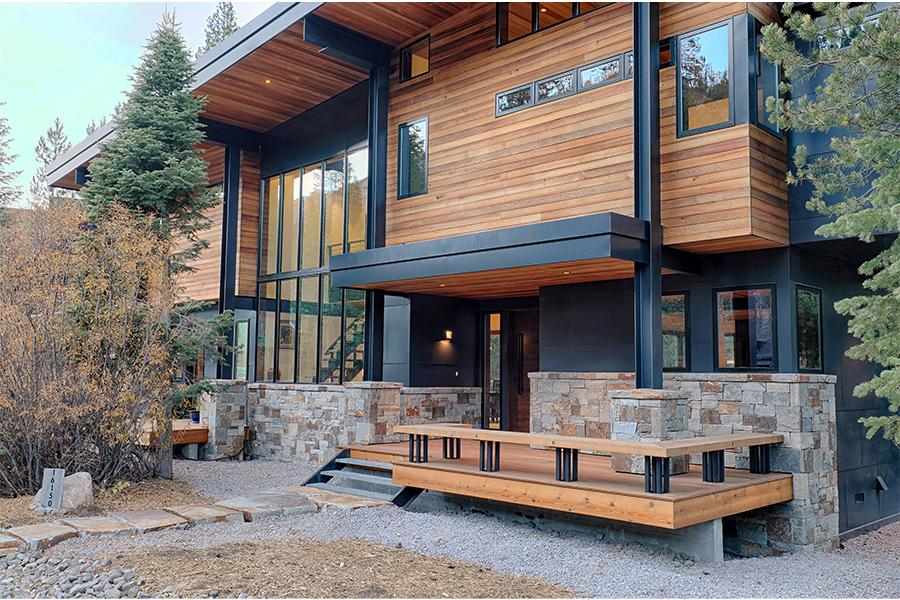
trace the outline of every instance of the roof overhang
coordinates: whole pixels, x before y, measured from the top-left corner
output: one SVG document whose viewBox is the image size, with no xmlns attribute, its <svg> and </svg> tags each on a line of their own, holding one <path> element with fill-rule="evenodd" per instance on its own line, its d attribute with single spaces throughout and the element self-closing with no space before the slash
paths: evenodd
<svg viewBox="0 0 900 600">
<path fill-rule="evenodd" d="M 535 295 L 544 286 L 633 277 L 633 263 L 646 261 L 648 254 L 648 228 L 644 221 L 616 213 L 603 213 L 592 215 L 374 249 L 332 257 L 330 266 L 332 285 L 336 287 L 379 290 L 400 294 L 418 293 L 469 298 L 493 298 Z"/>
</svg>

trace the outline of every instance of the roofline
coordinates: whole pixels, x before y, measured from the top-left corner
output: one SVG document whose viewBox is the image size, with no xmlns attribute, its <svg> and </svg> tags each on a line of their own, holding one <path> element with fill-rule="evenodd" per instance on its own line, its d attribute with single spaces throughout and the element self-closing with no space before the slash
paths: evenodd
<svg viewBox="0 0 900 600">
<path fill-rule="evenodd" d="M 242 27 L 205 53 L 194 62 L 192 90 L 198 88 L 257 49 L 265 43 L 321 6 L 324 2 L 280 2 L 272 5 Z M 84 165 L 97 155 L 103 142 L 113 139 L 115 132 L 112 121 L 104 125 L 62 154 L 48 166 L 47 181 L 52 186 L 78 167 Z"/>
</svg>

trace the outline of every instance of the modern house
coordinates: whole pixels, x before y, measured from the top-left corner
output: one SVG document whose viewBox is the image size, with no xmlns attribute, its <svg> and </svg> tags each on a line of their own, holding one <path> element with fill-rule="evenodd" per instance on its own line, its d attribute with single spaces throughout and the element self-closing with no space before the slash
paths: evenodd
<svg viewBox="0 0 900 600">
<path fill-rule="evenodd" d="M 764 98 L 776 93 L 780 73 L 758 53 L 759 28 L 780 18 L 777 5 L 762 3 L 313 3 L 278 3 L 196 61 L 195 90 L 204 97 L 210 184 L 222 188 L 223 205 L 211 212 L 210 246 L 184 283 L 185 294 L 236 314 L 234 340 L 241 348 L 226 365 L 207 365 L 207 376 L 240 381 L 222 395 L 210 432 L 213 451 L 228 453 L 245 422 L 253 429 L 259 454 L 327 463 L 340 446 L 406 440 L 394 429 L 438 422 L 465 422 L 477 428 L 598 440 L 703 438 L 743 433 L 781 435 L 771 454 L 771 471 L 789 474 L 786 493 L 754 504 L 740 504 L 750 486 L 710 501 L 735 510 L 721 513 L 732 551 L 748 554 L 833 546 L 839 537 L 900 515 L 900 450 L 880 439 L 866 440 L 858 418 L 885 411 L 884 401 L 852 397 L 853 386 L 871 376 L 872 368 L 843 355 L 853 342 L 833 303 L 862 289 L 855 267 L 879 248 L 849 240 L 823 240 L 813 233 L 823 219 L 804 208 L 810 190 L 785 185 L 787 161 L 797 143 L 807 144 L 811 155 L 829 151 L 829 135 L 783 133 L 767 120 Z M 70 150 L 49 169 L 52 184 L 77 190 L 89 177 L 91 160 L 115 131 L 107 125 Z M 726 452 L 729 477 L 752 466 L 760 454 Z M 632 390 L 667 390 L 647 409 Z M 661 409 L 670 435 L 649 430 Z M 424 487 L 465 494 L 439 478 Z M 705 453 L 704 476 L 691 493 L 710 490 Z M 527 485 L 516 503 L 529 504 Z"/>
</svg>

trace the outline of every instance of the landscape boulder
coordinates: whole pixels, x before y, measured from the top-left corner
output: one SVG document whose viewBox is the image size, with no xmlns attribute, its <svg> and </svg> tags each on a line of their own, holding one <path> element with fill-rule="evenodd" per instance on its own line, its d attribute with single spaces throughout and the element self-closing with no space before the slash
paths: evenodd
<svg viewBox="0 0 900 600">
<path fill-rule="evenodd" d="M 90 474 L 86 472 L 77 472 L 64 478 L 63 485 L 63 490 L 60 513 L 65 514 L 93 505 L 93 494 L 92 479 Z M 40 505 L 41 491 L 34 498 L 29 506 L 31 510 L 41 515 L 45 513 L 44 509 Z"/>
</svg>

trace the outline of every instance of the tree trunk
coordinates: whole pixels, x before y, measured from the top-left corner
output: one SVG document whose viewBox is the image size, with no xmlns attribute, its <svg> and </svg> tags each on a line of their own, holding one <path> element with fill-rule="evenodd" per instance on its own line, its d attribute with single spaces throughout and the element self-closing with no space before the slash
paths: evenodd
<svg viewBox="0 0 900 600">
<path fill-rule="evenodd" d="M 173 455 L 172 418 L 169 416 L 164 419 L 164 423 L 157 439 L 157 469 L 159 477 L 170 480 L 173 480 Z"/>
</svg>

